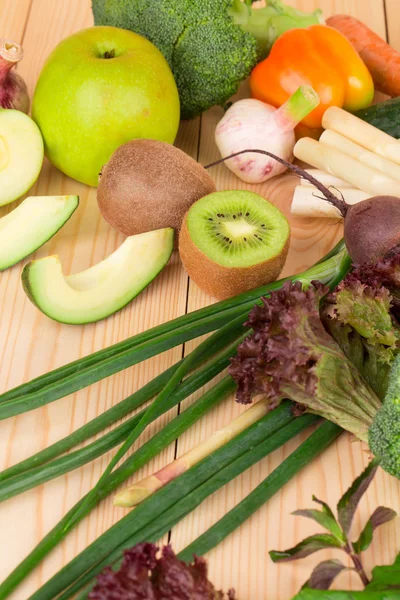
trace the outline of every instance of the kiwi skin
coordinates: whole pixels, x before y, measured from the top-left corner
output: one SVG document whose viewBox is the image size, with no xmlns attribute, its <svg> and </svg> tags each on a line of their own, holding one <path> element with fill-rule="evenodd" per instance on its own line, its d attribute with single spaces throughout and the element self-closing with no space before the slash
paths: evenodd
<svg viewBox="0 0 400 600">
<path fill-rule="evenodd" d="M 104 219 L 116 230 L 128 236 L 163 228 L 172 227 L 178 232 L 185 214 L 192 204 L 201 197 L 216 191 L 215 184 L 203 166 L 198 163 L 183 151 L 168 143 L 149 139 L 136 139 L 125 144 L 118 148 L 102 171 L 97 192 L 98 205 Z"/>
<path fill-rule="evenodd" d="M 193 242 L 188 229 L 185 214 L 179 237 L 179 254 L 184 267 L 189 276 L 203 291 L 219 300 L 223 300 L 263 285 L 278 278 L 285 264 L 290 244 L 290 233 L 282 251 L 277 255 L 261 263 L 248 267 L 227 267 L 214 262 L 199 249 Z"/>
<path fill-rule="evenodd" d="M 381 196 L 367 199 L 359 203 L 348 207 L 344 222 L 344 237 L 348 251 L 354 264 L 375 263 L 386 255 L 391 250 L 400 244 L 400 199 L 392 196 Z"/>
</svg>

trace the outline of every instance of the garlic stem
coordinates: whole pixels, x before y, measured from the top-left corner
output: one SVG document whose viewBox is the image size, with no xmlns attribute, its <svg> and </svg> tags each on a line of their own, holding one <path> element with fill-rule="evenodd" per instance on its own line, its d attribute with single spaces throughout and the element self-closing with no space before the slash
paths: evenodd
<svg viewBox="0 0 400 600">
<path fill-rule="evenodd" d="M 304 118 L 319 105 L 320 99 L 318 95 L 312 87 L 307 85 L 299 87 L 289 99 L 279 108 L 275 112 L 273 116 L 278 128 L 283 132 L 292 131 L 300 122 Z"/>
</svg>

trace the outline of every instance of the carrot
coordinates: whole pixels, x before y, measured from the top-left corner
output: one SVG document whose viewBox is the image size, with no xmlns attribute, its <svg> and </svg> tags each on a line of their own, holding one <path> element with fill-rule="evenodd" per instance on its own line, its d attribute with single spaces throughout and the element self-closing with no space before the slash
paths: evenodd
<svg viewBox="0 0 400 600">
<path fill-rule="evenodd" d="M 345 15 L 337 15 L 327 19 L 327 25 L 339 30 L 352 44 L 358 52 L 366 65 L 372 76 L 376 89 L 390 96 L 400 96 L 400 54 L 380 37 L 359 20 L 353 17 Z"/>
</svg>

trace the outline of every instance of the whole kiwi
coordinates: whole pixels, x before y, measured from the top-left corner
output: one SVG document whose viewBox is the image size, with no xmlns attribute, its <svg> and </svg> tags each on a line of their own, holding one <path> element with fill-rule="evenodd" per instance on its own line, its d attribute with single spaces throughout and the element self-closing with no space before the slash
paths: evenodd
<svg viewBox="0 0 400 600">
<path fill-rule="evenodd" d="M 214 182 L 203 167 L 183 151 L 168 143 L 149 139 L 136 139 L 125 144 L 118 148 L 102 171 L 97 193 L 98 206 L 105 220 L 115 229 L 128 236 L 161 228 L 172 227 L 178 232 L 185 214 L 191 205 L 200 198 L 216 190 Z"/>
</svg>

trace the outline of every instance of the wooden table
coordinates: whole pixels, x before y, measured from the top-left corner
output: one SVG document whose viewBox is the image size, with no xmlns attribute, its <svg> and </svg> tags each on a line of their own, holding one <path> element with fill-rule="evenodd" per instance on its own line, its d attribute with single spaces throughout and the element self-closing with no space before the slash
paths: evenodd
<svg viewBox="0 0 400 600">
<path fill-rule="evenodd" d="M 45 317 L 27 299 L 19 283 L 23 263 L 0 273 L 0 391 L 6 390 L 54 368 L 163 322 L 211 303 L 213 299 L 204 295 L 186 275 L 177 256 L 150 287 L 126 308 L 103 322 L 79 327 L 58 324 Z M 312 493 L 333 504 L 368 461 L 367 449 L 344 433 L 335 444 L 288 485 L 244 525 L 208 556 L 212 581 L 223 588 L 235 587 L 240 600 L 285 600 L 292 597 L 305 581 L 318 560 L 336 555 L 328 552 L 288 565 L 276 566 L 268 558 L 268 549 L 289 547 L 318 528 L 308 521 L 289 515 L 297 508 L 310 506 Z M 4 421 L 0 425 L 0 455 L 2 465 L 9 466 L 63 437 L 131 393 L 182 356 L 182 347 L 166 353 L 41 409 Z M 111 458 L 111 453 L 84 467 L 6 502 L 0 508 L 1 553 L 0 580 L 15 567 L 77 500 L 93 486 Z M 0 35 L 21 42 L 25 50 L 25 57 L 17 70 L 27 81 L 31 95 L 44 60 L 60 39 L 92 24 L 90 0 L 0 0 Z M 34 256 L 41 257 L 53 253 L 59 253 L 66 273 L 79 271 L 101 260 L 122 243 L 123 237 L 112 230 L 102 219 L 97 208 L 95 190 L 68 179 L 46 162 L 39 180 L 30 195 L 79 194 L 81 203 L 77 212 L 64 228 Z M 292 240 L 284 274 L 299 272 L 326 253 L 341 236 L 341 225 L 328 220 L 292 218 L 289 211 L 295 177 L 285 176 L 259 186 L 246 186 L 222 166 L 213 171 L 219 189 L 236 188 L 254 189 L 277 204 L 291 220 Z M 171 531 L 173 548 L 179 550 L 224 514 L 249 492 L 300 443 L 297 439 L 258 464 L 210 498 Z M 123 509 L 113 507 L 109 497 L 59 546 L 11 597 L 24 600 L 56 571 L 126 513 Z M 358 17 L 400 49 L 399 0 L 289 0 L 289 4 L 311 11 L 319 4 L 326 16 L 336 13 L 349 13 Z M 139 477 L 165 464 L 205 438 L 240 412 L 241 408 L 230 398 L 205 417 L 140 473 Z M 222 113 L 221 108 L 214 108 L 200 118 L 182 123 L 177 141 L 180 147 L 204 164 L 219 157 L 214 142 L 214 128 Z M 363 501 L 354 528 L 359 529 L 367 516 L 379 503 L 399 509 L 400 483 L 380 472 Z M 392 561 L 400 547 L 400 519 L 376 533 L 376 541 L 365 554 L 365 566 Z M 142 442 L 176 415 L 176 410 L 162 418 L 142 436 Z M 338 579 L 338 586 L 358 587 L 356 575 L 346 573 Z M 183 351 L 188 352 L 194 345 L 188 343 Z"/>
</svg>

